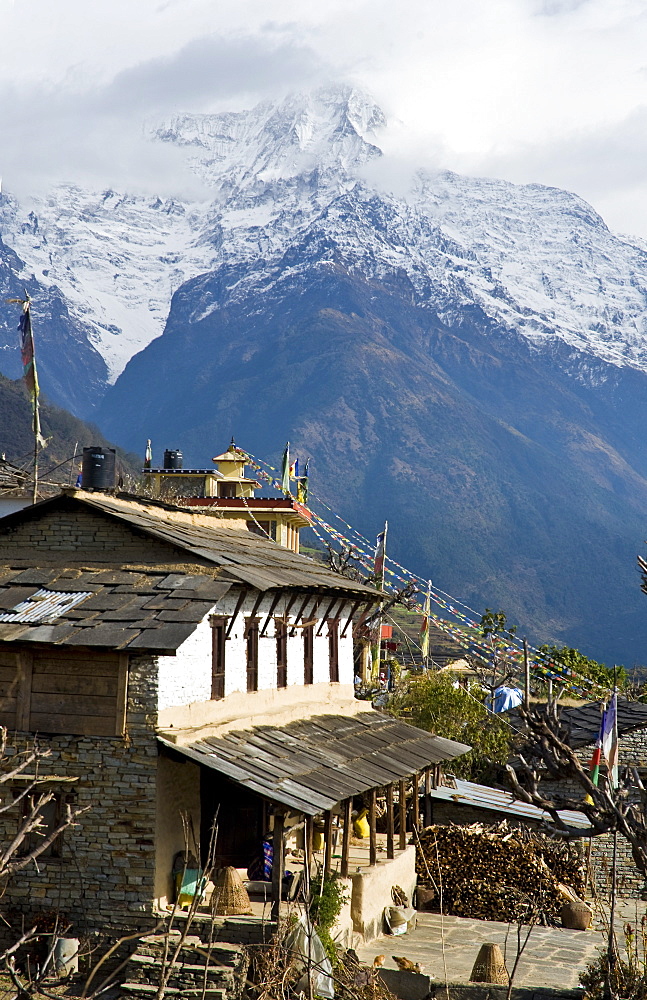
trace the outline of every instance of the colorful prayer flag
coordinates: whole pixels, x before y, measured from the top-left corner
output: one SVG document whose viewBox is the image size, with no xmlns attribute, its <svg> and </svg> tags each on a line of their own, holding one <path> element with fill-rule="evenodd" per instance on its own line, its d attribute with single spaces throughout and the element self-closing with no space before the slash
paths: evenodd
<svg viewBox="0 0 647 1000">
<path fill-rule="evenodd" d="M 593 784 L 598 788 L 602 748 L 604 720 L 604 711 L 601 718 L 600 728 L 591 759 L 589 763 L 589 775 Z M 585 802 L 591 805 L 595 805 L 592 798 L 588 793 L 585 797 Z"/>
<path fill-rule="evenodd" d="M 309 467 L 309 459 L 307 459 L 304 468 L 304 475 L 300 477 L 297 482 L 297 497 L 298 501 L 306 505 L 308 501 L 308 489 Z"/>
<path fill-rule="evenodd" d="M 617 694 L 615 691 L 603 716 L 602 747 L 608 770 L 608 779 L 611 788 L 616 788 L 618 783 L 618 744 L 617 721 Z"/>
<path fill-rule="evenodd" d="M 35 351 L 30 311 L 30 300 L 28 296 L 22 303 L 22 314 L 19 321 L 19 328 L 21 344 L 21 355 L 23 367 L 23 375 L 32 405 L 33 417 L 33 430 L 39 445 L 44 448 L 46 443 L 41 434 L 39 412 L 39 387 L 35 357 Z"/>
<path fill-rule="evenodd" d="M 292 481 L 299 478 L 299 463 L 298 458 L 289 466 L 289 477 Z"/>
</svg>

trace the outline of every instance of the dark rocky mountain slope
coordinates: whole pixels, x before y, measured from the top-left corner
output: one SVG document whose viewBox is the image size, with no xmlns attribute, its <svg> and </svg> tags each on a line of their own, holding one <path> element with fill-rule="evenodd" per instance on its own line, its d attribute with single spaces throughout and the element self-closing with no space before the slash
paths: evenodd
<svg viewBox="0 0 647 1000">
<path fill-rule="evenodd" d="M 371 537 L 388 517 L 393 556 L 476 608 L 501 607 L 537 640 L 562 640 L 604 660 L 642 661 L 647 640 L 647 610 L 634 564 L 642 542 L 647 504 L 647 448 L 640 432 L 640 416 L 647 402 L 647 376 L 634 370 L 599 368 L 564 345 L 552 345 L 559 358 L 497 328 L 479 309 L 464 310 L 451 329 L 419 300 L 406 274 L 396 271 L 380 280 L 352 272 L 331 246 L 315 253 L 305 249 L 259 277 L 255 269 L 222 268 L 186 284 L 175 295 L 165 333 L 134 358 L 105 399 L 97 419 L 106 432 L 129 448 L 141 450 L 146 436 L 154 436 L 158 455 L 164 447 L 182 447 L 188 464 L 203 464 L 233 433 L 240 444 L 261 457 L 278 459 L 286 436 L 301 456 L 311 455 L 312 488 Z M 579 362 L 586 370 L 586 379 L 576 377 Z"/>
</svg>

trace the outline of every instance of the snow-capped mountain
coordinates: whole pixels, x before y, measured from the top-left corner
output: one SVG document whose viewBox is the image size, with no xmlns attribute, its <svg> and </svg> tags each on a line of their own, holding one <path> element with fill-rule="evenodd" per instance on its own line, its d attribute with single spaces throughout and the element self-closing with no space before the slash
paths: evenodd
<svg viewBox="0 0 647 1000">
<path fill-rule="evenodd" d="M 61 186 L 29 204 L 0 198 L 0 282 L 12 295 L 28 284 L 32 294 L 43 393 L 82 415 L 91 415 L 114 441 L 138 452 L 150 436 L 156 450 L 180 447 L 187 462 L 201 465 L 231 437 L 261 457 L 279 456 L 286 439 L 312 460 L 313 489 L 368 535 L 388 519 L 396 558 L 478 608 L 502 607 L 538 640 L 562 640 L 602 659 L 645 662 L 647 621 L 634 567 L 647 509 L 647 440 L 642 432 L 647 399 L 647 249 L 641 241 L 612 234 L 593 209 L 573 193 L 413 168 L 408 191 L 396 195 L 380 180 L 391 173 L 380 147 L 388 124 L 372 100 L 341 86 L 232 114 L 177 116 L 148 130 L 151 143 L 170 144 L 200 179 L 201 200 L 189 201 Z M 19 363 L 13 316 L 0 330 L 0 366 Z"/>
<path fill-rule="evenodd" d="M 107 363 L 109 383 L 115 381 L 129 359 L 163 331 L 173 293 L 188 279 L 221 266 L 255 264 L 269 272 L 307 239 L 330 240 L 336 254 L 365 273 L 380 276 L 395 269 L 407 273 L 422 304 L 427 303 L 451 326 L 464 307 L 478 307 L 491 321 L 536 343 L 562 341 L 578 354 L 580 371 L 587 354 L 613 365 L 647 368 L 647 253 L 640 241 L 613 235 L 592 208 L 576 196 L 558 189 L 424 171 L 413 172 L 409 195 L 395 198 L 371 180 L 370 162 L 381 156 L 380 137 L 388 126 L 380 109 L 366 96 L 345 86 L 292 97 L 277 106 L 264 103 L 247 112 L 212 115 L 181 114 L 150 130 L 150 141 L 168 143 L 181 150 L 206 189 L 204 200 L 194 203 L 108 191 L 91 192 L 72 184 L 57 187 L 45 197 L 23 205 L 6 195 L 0 202 L 0 229 L 3 239 L 25 264 L 23 275 L 60 290 L 72 315 Z"/>
</svg>

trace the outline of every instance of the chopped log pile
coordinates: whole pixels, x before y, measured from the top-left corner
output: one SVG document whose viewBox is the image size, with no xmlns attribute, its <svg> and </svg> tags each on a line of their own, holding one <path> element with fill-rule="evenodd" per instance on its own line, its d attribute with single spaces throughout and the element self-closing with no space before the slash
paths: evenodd
<svg viewBox="0 0 647 1000">
<path fill-rule="evenodd" d="M 577 845 L 551 839 L 527 828 L 512 828 L 505 821 L 492 827 L 477 823 L 466 826 L 451 825 L 433 826 L 421 831 L 416 863 L 419 887 L 434 890 L 433 908 L 439 909 L 441 888 L 444 913 L 479 919 L 505 921 L 523 921 L 536 914 L 545 922 L 552 922 L 560 913 L 568 894 L 566 885 L 578 896 L 584 892 L 586 879 L 584 859 Z"/>
</svg>

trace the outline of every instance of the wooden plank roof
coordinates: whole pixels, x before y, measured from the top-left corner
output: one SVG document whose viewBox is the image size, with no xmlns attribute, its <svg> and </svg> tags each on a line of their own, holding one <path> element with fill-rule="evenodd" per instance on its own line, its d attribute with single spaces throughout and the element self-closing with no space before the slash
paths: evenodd
<svg viewBox="0 0 647 1000">
<path fill-rule="evenodd" d="M 352 716 L 322 715 L 291 723 L 283 727 L 261 726 L 202 739 L 183 747 L 158 737 L 163 752 L 181 755 L 215 771 L 269 800 L 313 816 L 349 797 L 409 777 L 423 768 L 454 758 L 471 750 L 467 745 L 435 735 L 373 710 Z M 377 749 L 373 737 L 381 742 Z"/>
</svg>

